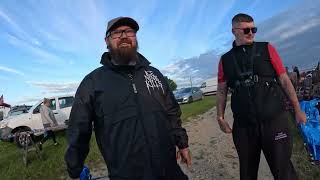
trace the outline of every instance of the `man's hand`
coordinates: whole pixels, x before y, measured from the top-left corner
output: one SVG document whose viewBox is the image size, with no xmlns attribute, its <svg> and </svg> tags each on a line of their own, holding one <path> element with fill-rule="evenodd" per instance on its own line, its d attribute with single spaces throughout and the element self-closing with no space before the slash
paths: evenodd
<svg viewBox="0 0 320 180">
<path fill-rule="evenodd" d="M 185 149 L 180 149 L 177 153 L 176 155 L 177 161 L 180 157 L 181 155 L 181 163 L 183 163 L 187 164 L 188 169 L 190 166 L 191 168 L 191 153 L 189 149 L 190 148 L 183 148 Z"/>
<path fill-rule="evenodd" d="M 227 121 L 225 121 L 225 119 L 221 117 L 218 117 L 217 120 L 219 124 L 220 128 L 224 133 L 229 133 L 227 134 L 232 133 L 232 130 L 229 125 Z"/>
<path fill-rule="evenodd" d="M 306 115 L 303 111 L 299 110 L 295 112 L 295 118 L 297 123 L 301 123 L 305 124 L 306 122 Z"/>
</svg>

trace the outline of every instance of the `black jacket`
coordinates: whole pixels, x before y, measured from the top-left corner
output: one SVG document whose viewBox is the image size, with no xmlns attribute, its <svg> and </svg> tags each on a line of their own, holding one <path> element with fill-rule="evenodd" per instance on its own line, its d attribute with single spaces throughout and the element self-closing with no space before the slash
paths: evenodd
<svg viewBox="0 0 320 180">
<path fill-rule="evenodd" d="M 65 157 L 67 167 L 70 177 L 78 177 L 82 169 L 84 161 L 89 151 L 89 144 L 93 125 L 96 137 L 96 140 L 103 157 L 107 164 L 109 172 L 110 179 L 127 179 L 138 180 L 142 178 L 146 164 L 150 163 L 152 168 L 152 173 L 164 179 L 180 179 L 176 172 L 183 174 L 177 164 L 175 155 L 176 151 L 175 147 L 182 148 L 188 147 L 188 138 L 185 129 L 181 128 L 180 109 L 162 74 L 155 68 L 148 65 L 150 64 L 143 56 L 139 54 L 139 60 L 135 66 L 116 66 L 111 63 L 109 53 L 103 53 L 101 61 L 102 67 L 98 68 L 86 76 L 81 83 L 76 93 L 75 100 L 71 112 L 67 133 L 69 144 Z"/>
</svg>

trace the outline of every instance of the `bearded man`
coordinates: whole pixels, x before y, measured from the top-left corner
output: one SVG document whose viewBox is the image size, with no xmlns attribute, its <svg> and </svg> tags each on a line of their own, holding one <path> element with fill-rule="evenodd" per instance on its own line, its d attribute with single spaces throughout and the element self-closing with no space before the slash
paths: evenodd
<svg viewBox="0 0 320 180">
<path fill-rule="evenodd" d="M 182 160 L 190 167 L 191 159 L 188 147 L 188 137 L 185 130 L 181 125 L 181 111 L 166 81 L 160 71 L 150 65 L 149 61 L 137 51 L 138 45 L 136 34 L 139 29 L 138 23 L 130 17 L 119 17 L 108 21 L 105 40 L 109 52 L 105 52 L 102 56 L 101 61 L 102 66 L 93 71 L 84 78 L 77 90 L 69 121 L 70 122 L 67 133 L 69 144 L 65 157 L 68 173 L 71 178 L 78 178 L 82 170 L 85 159 L 89 151 L 89 145 L 93 126 L 97 143 L 108 168 L 110 180 L 184 180 L 189 178 L 182 171 L 177 163 L 176 155 L 182 156 Z M 176 147 L 180 150 L 176 153 Z"/>
</svg>

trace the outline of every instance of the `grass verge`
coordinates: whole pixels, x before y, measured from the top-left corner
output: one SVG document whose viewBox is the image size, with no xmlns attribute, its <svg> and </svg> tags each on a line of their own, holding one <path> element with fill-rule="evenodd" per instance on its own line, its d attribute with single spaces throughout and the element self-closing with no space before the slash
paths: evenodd
<svg viewBox="0 0 320 180">
<path fill-rule="evenodd" d="M 14 143 L 4 142 L 0 142 L 0 172 L 2 180 L 33 180 L 44 179 L 49 180 L 66 179 L 67 175 L 66 168 L 64 161 L 64 154 L 66 150 L 67 144 L 64 131 L 56 133 L 57 140 L 60 144 L 57 146 L 53 146 L 52 140 L 48 140 L 43 146 L 42 155 L 43 159 L 39 160 L 34 149 L 28 152 L 28 156 L 29 162 L 26 167 L 22 160 L 22 149 L 17 148 L 17 147 Z M 89 154 L 86 160 L 86 162 L 90 167 L 103 161 L 97 146 L 94 135 L 91 140 L 91 149 Z"/>
<path fill-rule="evenodd" d="M 183 122 L 187 122 L 189 117 L 190 118 L 204 113 L 216 105 L 216 96 L 205 96 L 203 100 L 194 102 L 189 104 L 183 104 L 179 107 L 181 107 L 182 115 L 181 117 Z"/>
</svg>

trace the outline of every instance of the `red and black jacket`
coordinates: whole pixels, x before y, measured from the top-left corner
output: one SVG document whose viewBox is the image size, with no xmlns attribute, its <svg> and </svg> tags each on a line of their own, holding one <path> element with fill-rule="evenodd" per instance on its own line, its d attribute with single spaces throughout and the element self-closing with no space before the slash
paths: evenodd
<svg viewBox="0 0 320 180">
<path fill-rule="evenodd" d="M 255 42 L 250 45 L 233 46 L 233 48 L 221 57 L 221 62 L 225 79 L 229 88 L 232 89 L 231 106 L 236 124 L 247 126 L 247 125 L 254 124 L 258 121 L 270 119 L 284 111 L 284 95 L 278 80 L 278 74 L 271 61 L 269 43 L 265 42 Z"/>
</svg>

